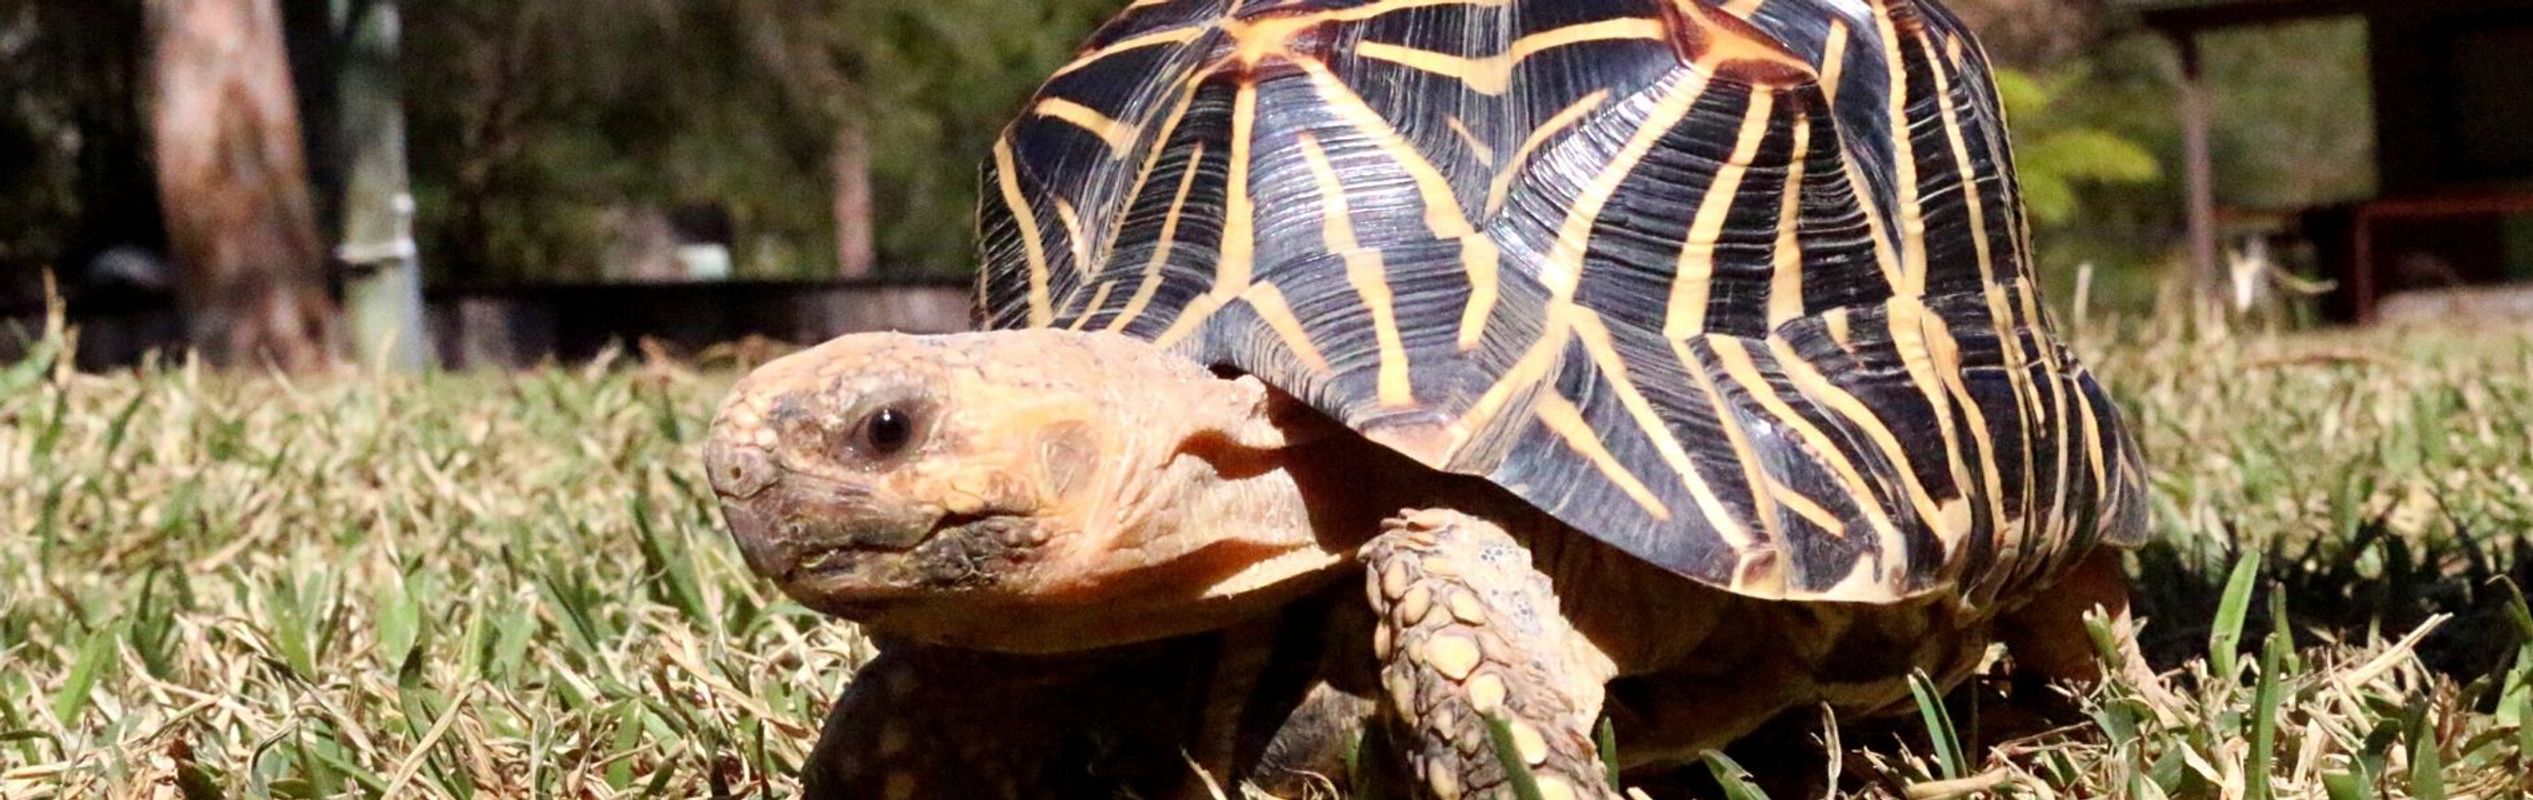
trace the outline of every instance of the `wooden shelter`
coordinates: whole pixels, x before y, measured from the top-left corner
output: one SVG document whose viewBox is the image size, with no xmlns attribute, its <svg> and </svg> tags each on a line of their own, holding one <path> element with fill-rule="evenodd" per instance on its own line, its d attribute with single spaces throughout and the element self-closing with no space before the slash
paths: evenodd
<svg viewBox="0 0 2533 800">
<path fill-rule="evenodd" d="M 2301 210 L 2302 230 L 2340 287 L 2325 305 L 2334 316 L 2360 322 L 2374 319 L 2382 299 L 2398 292 L 2533 284 L 2533 0 L 2127 0 L 2122 4 L 2179 46 L 2184 76 L 2179 112 L 2184 128 L 2192 258 L 2203 276 L 2221 277 L 2220 218 L 2211 163 L 2211 106 L 2201 72 L 2203 32 L 2325 18 L 2360 18 L 2368 29 L 2378 195 L 2342 206 Z"/>
</svg>

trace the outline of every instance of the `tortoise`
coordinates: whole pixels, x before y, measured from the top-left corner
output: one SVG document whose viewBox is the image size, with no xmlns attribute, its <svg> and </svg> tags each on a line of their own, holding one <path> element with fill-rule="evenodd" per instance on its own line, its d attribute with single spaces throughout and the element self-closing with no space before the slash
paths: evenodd
<svg viewBox="0 0 2533 800">
<path fill-rule="evenodd" d="M 1912 673 L 1956 685 L 2001 641 L 2020 665 L 2065 681 L 2100 677 L 2082 616 L 2098 607 L 2129 637 L 2119 553 L 2146 537 L 2141 457 L 2109 396 L 2054 332 L 2034 278 L 2031 240 L 1989 63 L 1962 22 L 1929 0 L 1135 0 L 1049 80 L 994 145 L 983 185 L 979 332 L 934 336 L 854 334 L 768 364 L 741 380 L 715 422 L 705 457 L 730 530 L 752 568 L 810 607 L 858 622 L 885 641 L 883 656 L 838 706 L 807 775 L 828 796 L 1016 796 L 1044 789 L 1092 739 L 1167 743 L 1235 778 L 1282 752 L 1295 769 L 1325 769 L 1334 739 L 1371 724 L 1428 797 L 1506 796 L 1511 778 L 1490 747 L 1495 724 L 1547 797 L 1615 797 L 1592 732 L 1607 717 L 1631 775 L 1686 761 L 1792 711 L 1864 718 L 1903 707 Z M 887 722 L 928 719 L 922 744 Z"/>
</svg>

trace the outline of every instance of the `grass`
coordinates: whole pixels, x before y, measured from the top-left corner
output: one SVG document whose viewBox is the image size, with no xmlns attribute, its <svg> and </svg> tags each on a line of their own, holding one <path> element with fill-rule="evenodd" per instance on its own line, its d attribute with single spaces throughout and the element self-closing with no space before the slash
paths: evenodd
<svg viewBox="0 0 2533 800">
<path fill-rule="evenodd" d="M 101 797 L 155 781 L 203 788 L 186 797 L 745 795 L 796 765 L 838 684 L 869 651 L 856 633 L 768 595 L 726 546 L 696 467 L 695 445 L 722 381 L 647 370 L 558 371 L 518 376 L 372 377 L 291 384 L 171 368 L 139 378 L 66 375 L 29 361 L 0 380 L 0 575 L 0 798 Z"/>
<path fill-rule="evenodd" d="M 825 706 L 871 648 L 854 632 L 781 599 L 750 578 L 721 534 L 697 468 L 697 438 L 730 373 L 626 363 L 516 375 L 352 376 L 287 382 L 167 366 L 119 376 L 73 375 L 41 356 L 0 370 L 0 798 L 784 796 Z M 1982 730 L 1979 709 L 1928 701 L 1905 744 L 1856 740 L 1841 763 L 1850 790 L 1872 796 L 2494 798 L 2533 793 L 2533 622 L 2516 591 L 2533 563 L 2533 339 L 2484 333 L 2202 338 L 2158 330 L 2087 341 L 2153 456 L 2159 544 L 2135 556 L 2148 643 L 2172 699 L 2119 684 L 2070 705 L 2076 726 L 2013 738 Z M 1765 797 L 1730 759 L 1715 759 L 1726 796 Z"/>
</svg>

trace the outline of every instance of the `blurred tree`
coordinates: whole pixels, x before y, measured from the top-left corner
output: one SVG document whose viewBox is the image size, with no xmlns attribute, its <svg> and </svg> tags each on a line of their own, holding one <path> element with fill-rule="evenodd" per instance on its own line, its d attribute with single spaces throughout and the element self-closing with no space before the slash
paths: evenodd
<svg viewBox="0 0 2533 800">
<path fill-rule="evenodd" d="M 1978 33 L 1982 47 L 2000 63 L 2026 69 L 2049 69 L 2082 57 L 2086 50 L 2099 44 L 2107 34 L 2105 23 L 2107 0 L 1949 0 L 1946 4 Z"/>
<path fill-rule="evenodd" d="M 2374 107 L 2367 25 L 2360 19 L 2319 20 L 2206 34 L 2202 46 L 2215 119 L 2216 175 L 2220 204 L 2254 209 L 2282 209 L 2368 197 L 2376 190 Z"/>
<path fill-rule="evenodd" d="M 2161 177 L 2155 154 L 2118 132 L 2090 126 L 2072 115 L 2054 113 L 2052 108 L 2088 79 L 2076 69 L 2038 78 L 2007 67 L 1996 74 L 2001 102 L 2013 123 L 2017 174 L 2030 215 L 2041 226 L 2057 226 L 2073 220 L 2079 210 L 2079 190 L 2091 184 L 2142 184 Z"/>
<path fill-rule="evenodd" d="M 32 286 L 42 266 L 67 266 L 64 286 L 78 286 L 80 269 L 99 255 L 122 246 L 157 251 L 164 242 L 152 163 L 146 157 L 150 131 L 139 100 L 146 77 L 142 0 L 36 0 L 0 8 L 0 104 L 0 168 L 0 271 L 14 282 Z M 0 284 L 0 298 L 13 287 Z"/>
<path fill-rule="evenodd" d="M 840 123 L 833 155 L 833 173 L 835 184 L 833 210 L 836 238 L 837 273 L 839 277 L 858 278 L 871 276 L 876 269 L 875 212 L 872 194 L 872 147 L 867 125 L 852 115 Z"/>
<path fill-rule="evenodd" d="M 832 125 L 870 137 L 873 178 L 894 201 L 877 205 L 908 215 L 903 224 L 885 226 L 875 247 L 893 262 L 961 274 L 973 267 L 970 236 L 978 169 L 998 132 L 1045 75 L 1071 57 L 1078 42 L 1117 9 L 1116 0 L 1054 0 L 1018 6 L 1003 0 L 859 0 L 855 2 L 788 3 L 777 0 L 749 0 L 759 24 L 772 24 L 763 58 L 777 75 L 797 76 L 790 89 L 804 97 L 824 97 Z M 848 151 L 838 150 L 841 180 L 855 165 Z M 839 211 L 853 188 L 849 180 L 840 182 Z M 803 55 L 832 66 L 805 69 Z M 786 20 L 776 6 L 800 16 Z"/>
<path fill-rule="evenodd" d="M 737 275 L 758 279 L 853 274 L 863 262 L 883 276 L 959 275 L 972 268 L 970 228 L 977 171 L 995 134 L 1044 75 L 1068 58 L 1093 25 L 1114 12 L 1118 0 L 1054 0 L 1017 4 L 1004 0 L 627 0 L 445 0 L 406 7 L 410 29 L 405 58 L 410 86 L 429 87 L 411 101 L 416 191 L 437 274 L 465 283 L 602 279 L 600 255 L 626 218 L 703 205 L 727 214 Z"/>
<path fill-rule="evenodd" d="M 291 371 L 321 367 L 333 361 L 337 312 L 328 288 L 306 175 L 297 108 L 283 46 L 280 15 L 274 0 L 150 0 L 155 146 L 161 202 L 179 273 L 179 296 L 193 344 L 214 363 L 237 364 L 262 360 Z"/>
<path fill-rule="evenodd" d="M 1986 50 L 2015 74 L 2004 79 L 2020 167 L 2039 228 L 2040 261 L 2058 299 L 2075 295 L 2065 283 L 2082 263 L 2099 267 L 2091 295 L 2097 304 L 2143 312 L 2153 306 L 2161 271 L 2178 265 L 2185 221 L 2177 169 L 2142 170 L 2141 153 L 2157 165 L 2179 165 L 2183 146 L 2177 114 L 2178 61 L 2172 46 L 2160 36 L 2121 26 L 2109 0 L 1945 0 L 1978 33 Z M 2281 220 L 2297 208 L 2365 196 L 2373 191 L 2371 118 L 2366 29 L 2361 19 L 2344 18 L 2208 34 L 2203 40 L 2207 85 L 2214 114 L 2215 162 L 2220 207 Z"/>
<path fill-rule="evenodd" d="M 610 254 L 639 236 L 703 235 L 727 246 L 740 278 L 819 278 L 870 270 L 881 277 L 960 276 L 973 269 L 971 227 L 979 162 L 1030 90 L 1126 0 L 440 0 L 402 4 L 407 31 L 401 51 L 416 230 L 434 282 L 472 284 L 609 279 Z M 2170 174 L 2134 182 L 2099 179 L 2141 174 L 2122 140 L 2171 165 L 2180 150 L 2173 100 L 2174 57 L 2162 40 L 2117 29 L 2098 0 L 1950 0 L 2000 62 L 2030 77 L 2032 95 L 2017 100 L 2014 133 L 2041 210 L 2042 264 L 2058 278 L 2091 261 L 2105 278 L 2148 273 L 2180 236 Z M 32 152 L 27 160 L 0 159 L 0 264 L 78 264 L 121 243 L 153 248 L 160 229 L 142 100 L 140 0 L 0 0 L 0 153 Z M 2369 191 L 2363 26 L 2326 22 L 2212 39 L 2207 64 L 2217 117 L 2217 168 L 2227 206 L 2281 208 Z M 283 0 L 295 59 L 318 185 L 318 230 L 338 231 L 343 210 L 327 207 L 354 168 L 336 138 L 336 72 L 309 54 L 333 46 L 332 0 Z"/>
<path fill-rule="evenodd" d="M 401 81 L 396 62 L 402 23 L 395 0 L 328 0 L 332 33 L 343 44 L 337 61 L 331 147 L 342 178 L 338 211 L 341 240 L 335 252 L 344 269 L 344 301 L 355 350 L 366 364 L 416 370 L 428 364 L 429 352 L 424 334 L 421 266 L 413 229 L 414 203 L 409 186 Z"/>
</svg>

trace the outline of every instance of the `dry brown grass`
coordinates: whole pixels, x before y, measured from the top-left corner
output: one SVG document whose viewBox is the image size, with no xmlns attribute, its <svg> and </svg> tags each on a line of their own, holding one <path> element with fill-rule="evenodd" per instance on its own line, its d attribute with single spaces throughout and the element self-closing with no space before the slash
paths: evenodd
<svg viewBox="0 0 2533 800">
<path fill-rule="evenodd" d="M 114 376 L 72 375 L 39 358 L 0 371 L 0 797 L 528 797 L 783 796 L 825 705 L 869 650 L 855 632 L 769 594 L 727 547 L 697 469 L 696 439 L 727 377 L 666 370 L 601 369 L 504 375 L 354 376 L 293 383 L 165 368 Z M 2032 797 L 2511 797 L 2527 792 L 2533 696 L 2521 611 L 2498 577 L 2525 578 L 2533 505 L 2533 344 L 2519 334 L 2461 333 L 2196 341 L 2166 331 L 2089 344 L 2153 453 L 2161 545 L 2138 555 L 2151 643 L 2182 702 L 2156 709 L 2125 688 L 2086 703 L 2090 725 L 1945 762 L 1932 751 L 1884 757 L 1871 793 L 1930 797 L 1965 791 Z M 2232 615 L 2221 613 L 2233 564 L 2250 552 L 2264 565 Z M 2293 648 L 2266 649 L 2274 625 L 2267 586 L 2281 586 Z"/>
</svg>

